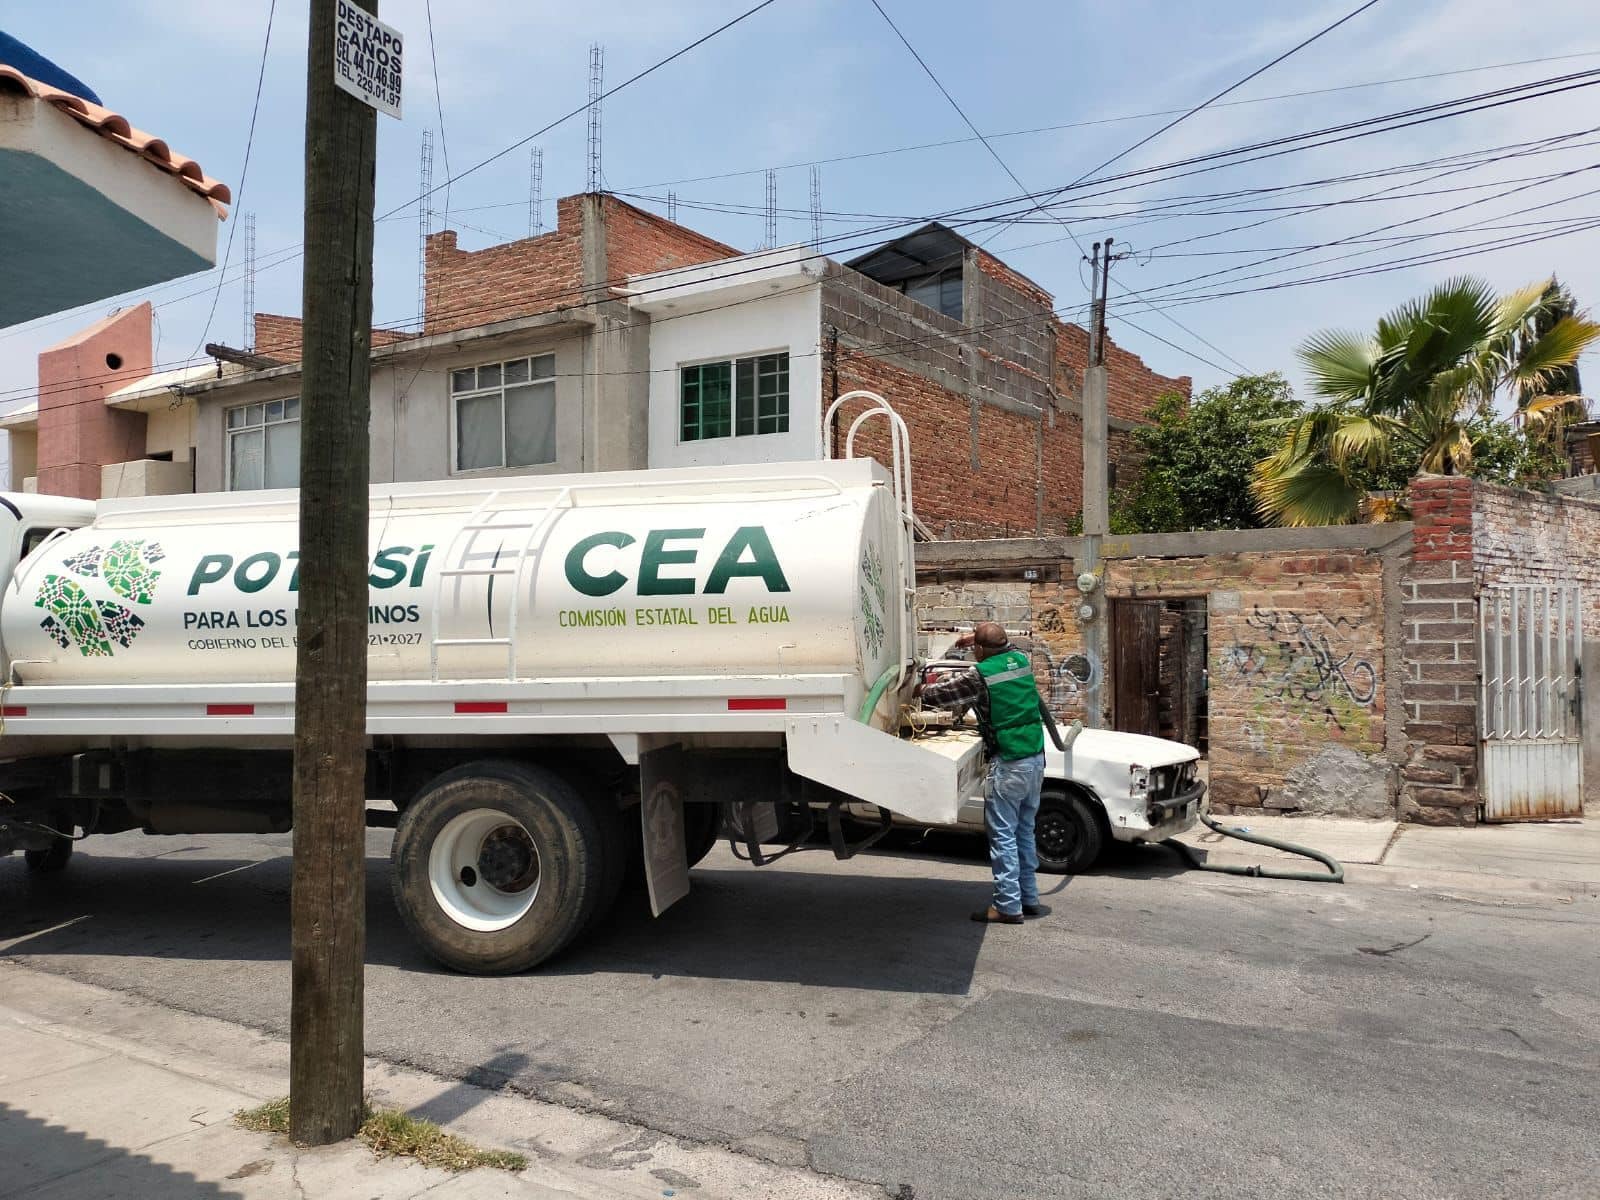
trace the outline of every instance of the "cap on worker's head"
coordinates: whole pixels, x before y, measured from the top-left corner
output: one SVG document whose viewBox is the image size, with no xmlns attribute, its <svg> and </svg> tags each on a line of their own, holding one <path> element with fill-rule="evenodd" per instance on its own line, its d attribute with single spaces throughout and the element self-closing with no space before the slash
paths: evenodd
<svg viewBox="0 0 1600 1200">
<path fill-rule="evenodd" d="M 998 648 L 1004 646 L 1008 640 L 1004 627 L 997 622 L 983 622 L 976 625 L 974 629 L 974 640 L 977 645 L 987 648 Z"/>
</svg>

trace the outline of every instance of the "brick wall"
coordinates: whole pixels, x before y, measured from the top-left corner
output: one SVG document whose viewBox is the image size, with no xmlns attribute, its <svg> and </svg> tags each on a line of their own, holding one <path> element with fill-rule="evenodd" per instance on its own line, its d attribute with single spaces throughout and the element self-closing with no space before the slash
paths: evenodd
<svg viewBox="0 0 1600 1200">
<path fill-rule="evenodd" d="M 1475 591 L 1472 562 L 1472 481 L 1462 477 L 1424 476 L 1413 482 L 1408 500 L 1413 519 L 1414 554 L 1401 583 L 1400 611 L 1404 638 L 1402 702 L 1405 709 L 1405 744 L 1400 803 L 1401 818 L 1432 824 L 1470 824 L 1476 822 L 1478 801 L 1476 703 L 1478 668 Z"/>
<path fill-rule="evenodd" d="M 1207 676 L 1211 797 L 1219 811 L 1302 811 L 1378 817 L 1395 814 L 1399 769 L 1407 748 L 1398 713 L 1389 711 L 1402 685 L 1401 652 L 1390 611 L 1408 562 L 1410 545 L 1403 527 L 1354 539 L 1334 534 L 1318 549 L 1313 534 L 1297 549 L 1245 549 L 1190 555 L 1179 553 L 1109 558 L 1104 578 L 1110 601 L 1204 601 L 1206 646 L 1203 664 Z M 1091 660 L 1077 613 L 1076 567 L 1057 542 L 1022 540 L 986 552 L 982 570 L 941 569 L 932 550 L 923 558 L 918 614 L 928 629 L 993 618 L 1027 637 L 1042 692 L 1063 720 L 1083 716 L 1091 687 L 1097 687 L 1108 716 L 1115 684 L 1104 664 Z M 1273 534 L 1195 535 L 1208 545 L 1262 545 Z M 1131 552 L 1162 539 L 1127 539 Z M 939 547 L 940 555 L 960 557 L 962 547 Z M 1025 569 L 1039 576 L 1036 581 L 1018 581 Z"/>
<path fill-rule="evenodd" d="M 302 340 L 302 323 L 300 318 L 259 312 L 254 314 L 254 353 L 286 363 L 300 361 Z"/>
<path fill-rule="evenodd" d="M 1033 531 L 1037 522 L 1040 417 L 979 404 L 935 384 L 922 375 L 870 354 L 841 349 L 835 362 L 839 394 L 862 387 L 888 397 L 906 423 L 910 435 L 915 507 L 920 517 L 941 538 L 1012 536 Z M 857 453 L 870 455 L 886 465 L 891 462 L 887 425 L 875 419 L 862 427 L 856 442 Z M 853 404 L 842 408 L 838 427 L 844 431 L 865 405 Z M 981 467 L 971 467 L 974 449 Z"/>
<path fill-rule="evenodd" d="M 1192 396 L 1192 377 L 1167 377 L 1154 372 L 1136 355 L 1122 348 L 1108 337 L 1105 358 L 1107 369 L 1107 406 L 1109 415 L 1126 421 L 1145 422 L 1147 412 L 1161 396 L 1175 392 L 1186 397 Z M 1088 364 L 1089 332 L 1078 325 L 1056 321 L 1055 387 L 1063 395 L 1081 403 L 1083 373 Z"/>
<path fill-rule="evenodd" d="M 604 199 L 607 280 L 619 282 L 627 275 L 648 273 L 735 256 L 742 252 L 735 248 L 607 195 Z"/>
<path fill-rule="evenodd" d="M 446 230 L 428 237 L 426 256 L 427 287 L 425 332 L 434 334 L 531 315 L 585 302 L 587 298 L 615 299 L 604 287 L 631 273 L 645 273 L 737 255 L 738 250 L 608 196 L 573 195 L 558 200 L 556 231 L 476 251 L 460 250 L 455 231 Z M 591 266 L 586 278 L 585 206 L 604 214 L 604 266 Z M 600 290 L 586 295 L 585 284 Z"/>
<path fill-rule="evenodd" d="M 837 330 L 839 354 L 827 364 L 827 398 L 858 387 L 882 391 L 912 429 L 917 511 L 941 538 L 1064 534 L 1082 511 L 1082 414 L 1064 405 L 1050 378 L 1061 373 L 1047 355 L 1072 331 L 1049 316 L 1049 295 L 990 256 L 968 252 L 978 267 L 968 278 L 982 277 L 976 288 L 982 306 L 973 329 L 845 267 L 831 263 L 821 291 L 824 345 Z M 1176 389 L 1188 394 L 1189 380 L 1158 377 L 1133 356 L 1113 347 L 1110 373 L 1112 390 L 1140 419 L 1159 394 Z M 1113 433 L 1109 452 L 1121 487 L 1136 479 L 1138 464 L 1124 431 Z M 857 444 L 887 462 L 883 428 L 873 423 Z M 989 317 L 1003 313 L 1027 315 L 1029 321 L 998 331 L 985 328 Z"/>
<path fill-rule="evenodd" d="M 583 196 L 560 198 L 556 231 L 476 251 L 459 250 L 456 231 L 444 230 L 427 238 L 425 258 L 426 286 L 424 333 L 436 334 L 514 318 L 583 302 Z"/>
<path fill-rule="evenodd" d="M 256 312 L 254 316 L 254 352 L 282 363 L 292 363 L 300 361 L 302 350 L 302 318 Z M 371 335 L 374 348 L 405 340 L 415 335 L 402 331 L 374 328 Z"/>
</svg>

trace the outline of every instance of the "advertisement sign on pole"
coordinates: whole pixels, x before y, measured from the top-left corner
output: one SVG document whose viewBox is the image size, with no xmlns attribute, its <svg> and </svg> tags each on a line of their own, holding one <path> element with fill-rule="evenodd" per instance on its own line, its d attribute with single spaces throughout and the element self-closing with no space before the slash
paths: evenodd
<svg viewBox="0 0 1600 1200">
<path fill-rule="evenodd" d="M 397 119 L 401 117 L 403 51 L 401 34 L 348 0 L 338 0 L 334 47 L 335 63 L 334 81 L 336 86 L 377 110 Z"/>
</svg>

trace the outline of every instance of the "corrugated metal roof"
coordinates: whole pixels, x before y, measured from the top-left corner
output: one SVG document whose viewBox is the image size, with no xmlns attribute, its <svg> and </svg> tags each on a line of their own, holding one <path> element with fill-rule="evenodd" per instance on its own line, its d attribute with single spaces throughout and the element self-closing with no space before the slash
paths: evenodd
<svg viewBox="0 0 1600 1200">
<path fill-rule="evenodd" d="M 231 202 L 231 191 L 226 185 L 206 175 L 196 160 L 172 151 L 164 140 L 133 127 L 126 117 L 103 106 L 30 77 L 14 67 L 0 63 L 0 92 L 19 93 L 51 104 L 101 136 L 139 155 L 159 168 L 176 176 L 189 188 L 210 201 L 221 219 L 226 216 L 225 204 Z"/>
</svg>

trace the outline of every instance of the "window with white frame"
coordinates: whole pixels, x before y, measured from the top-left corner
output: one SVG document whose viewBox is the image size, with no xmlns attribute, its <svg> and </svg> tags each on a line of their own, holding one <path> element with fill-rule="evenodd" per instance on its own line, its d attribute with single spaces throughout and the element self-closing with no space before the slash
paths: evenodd
<svg viewBox="0 0 1600 1200">
<path fill-rule="evenodd" d="M 456 471 L 530 466 L 553 463 L 557 460 L 556 427 L 555 355 L 548 354 L 452 370 L 450 379 L 455 446 L 454 457 Z"/>
<path fill-rule="evenodd" d="M 687 442 L 734 436 L 786 433 L 789 427 L 789 355 L 785 352 L 680 366 L 680 441 Z"/>
<path fill-rule="evenodd" d="M 226 410 L 225 423 L 227 478 L 227 490 L 250 490 L 266 488 L 293 488 L 299 485 L 300 402 L 297 397 L 236 406 Z"/>
</svg>

